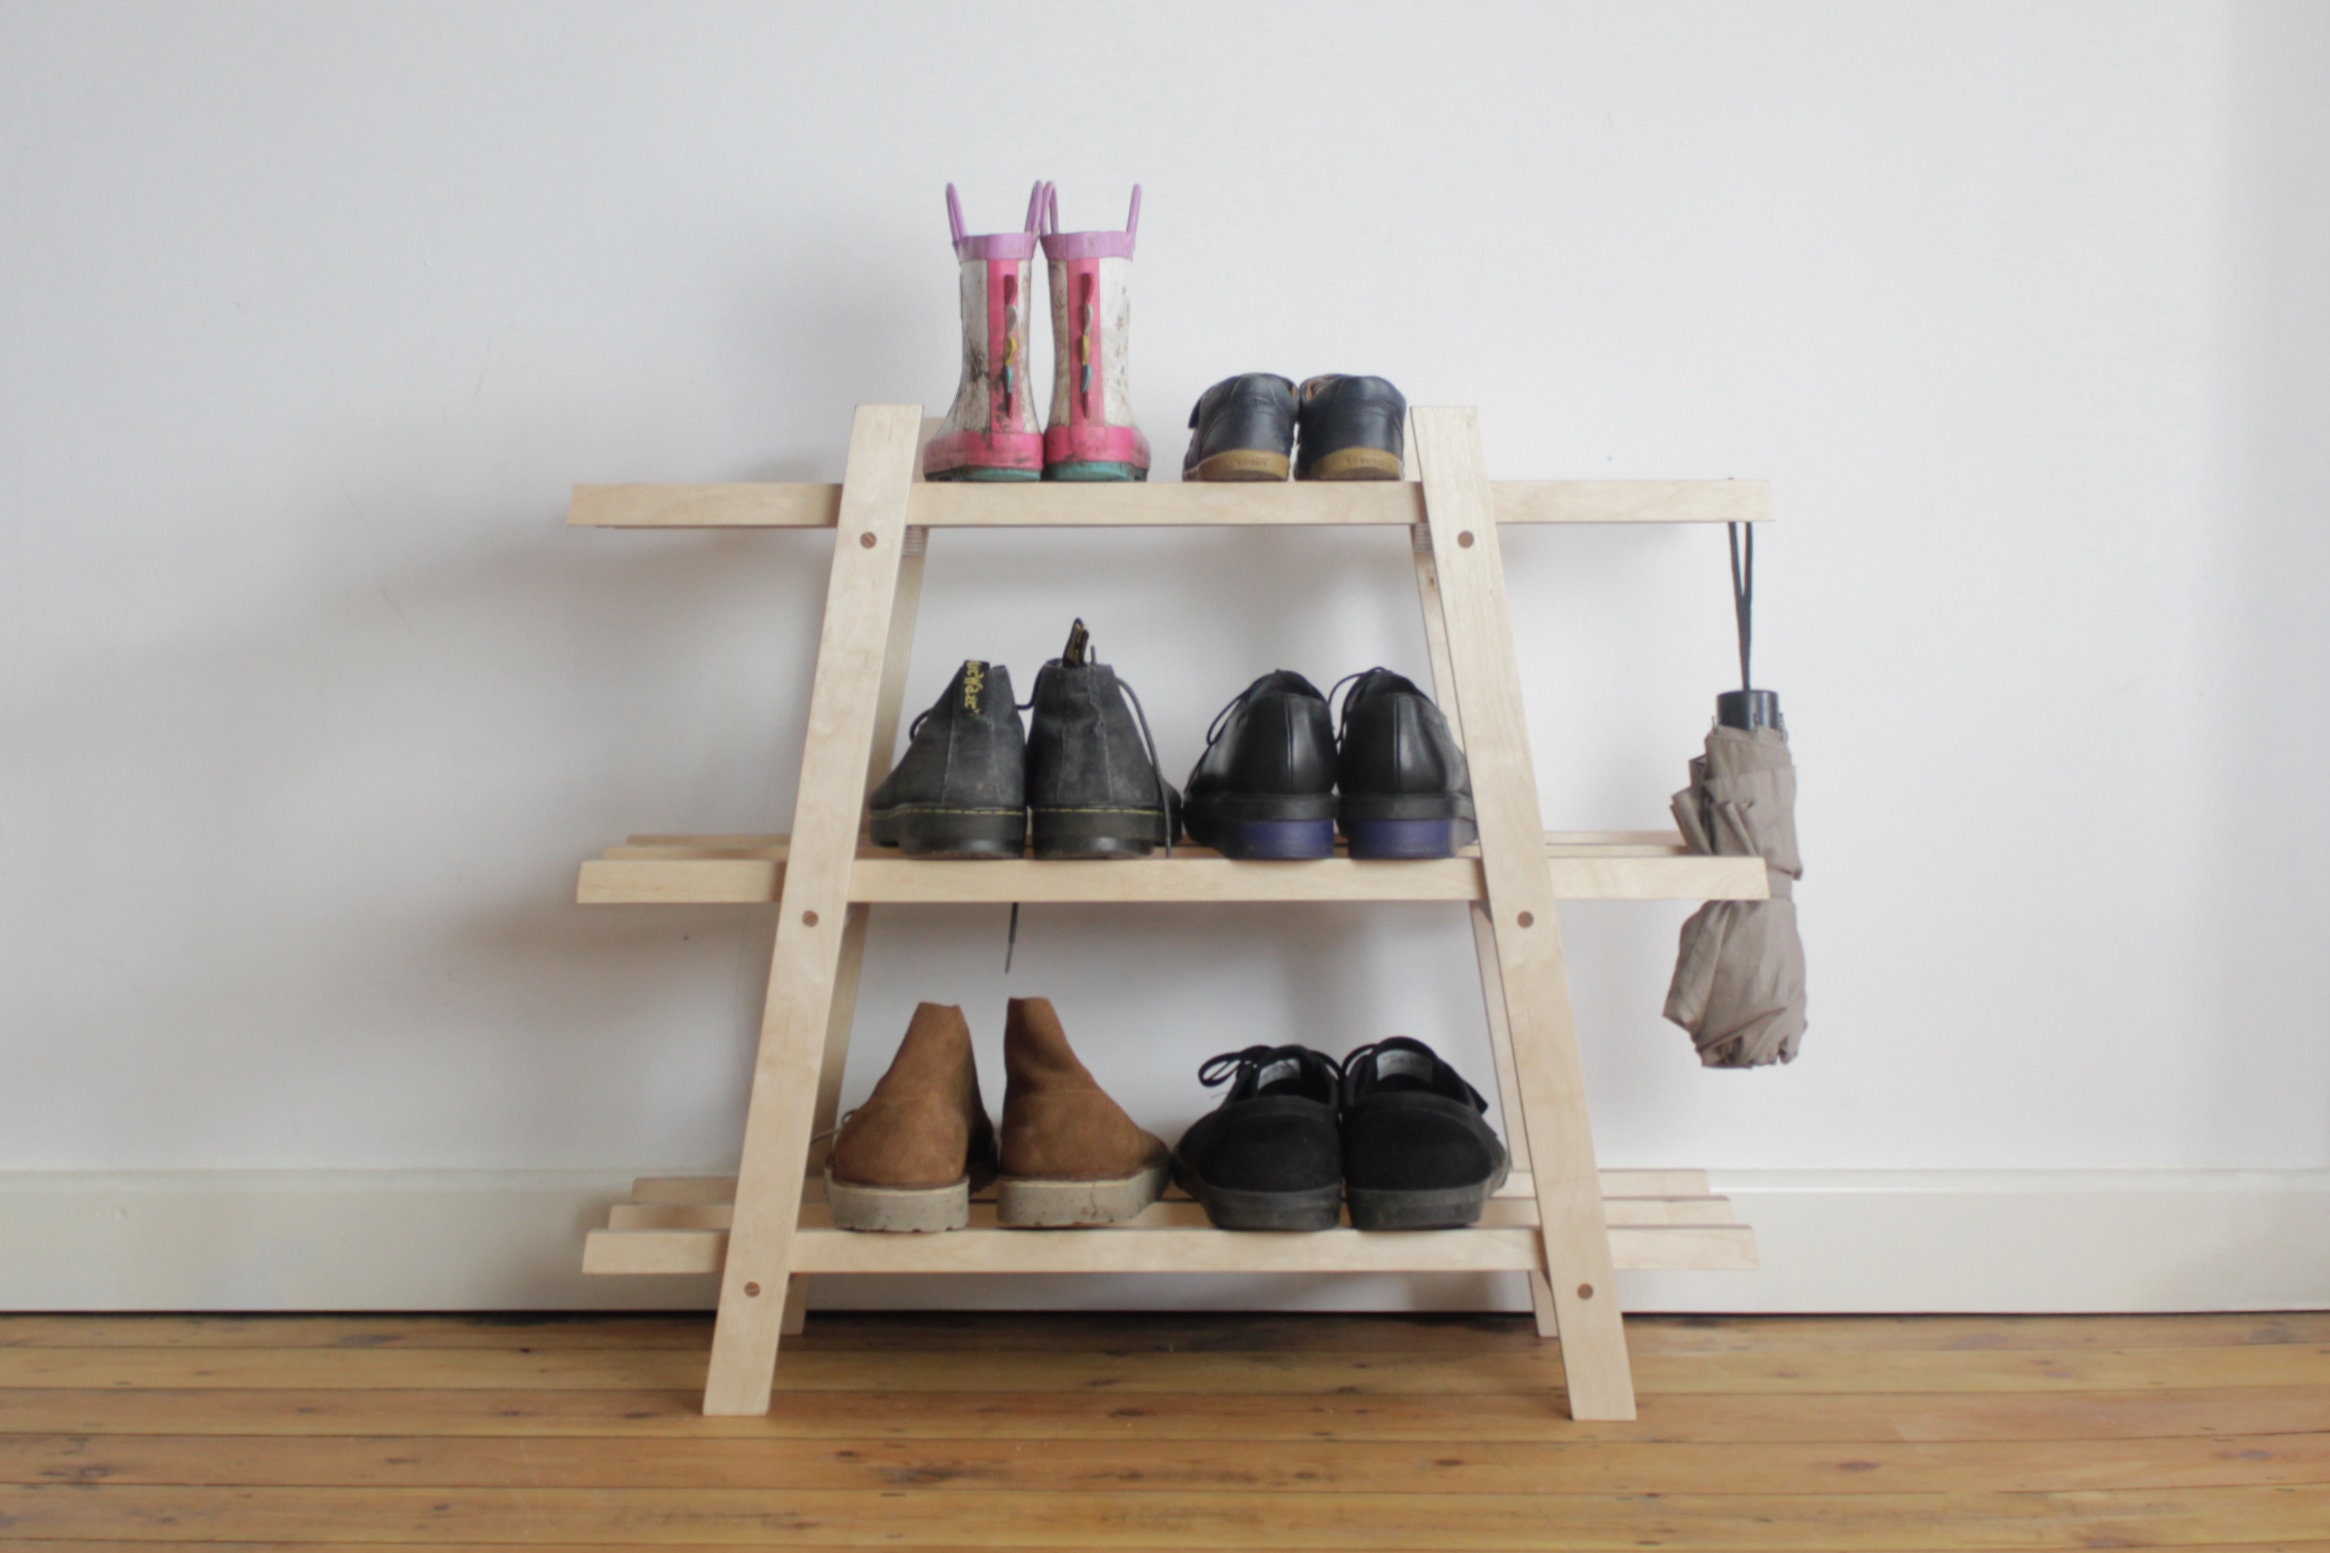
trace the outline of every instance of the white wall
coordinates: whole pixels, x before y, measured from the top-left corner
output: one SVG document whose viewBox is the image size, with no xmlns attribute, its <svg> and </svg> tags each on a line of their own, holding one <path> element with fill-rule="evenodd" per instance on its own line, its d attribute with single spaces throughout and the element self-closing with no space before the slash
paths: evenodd
<svg viewBox="0 0 2330 1553">
<path fill-rule="evenodd" d="M 1496 476 L 1770 476 L 1783 521 L 1763 537 L 1758 678 L 1782 690 L 1803 765 L 1812 1034 L 1788 1070 L 1703 1073 L 1659 1011 L 1681 906 L 1600 904 L 1567 917 L 1604 1159 L 1761 1172 L 2330 1170 L 2330 831 L 2320 799 L 2330 556 L 2329 10 L 2114 2 L 2046 5 L 928 7 L 7 4 L 0 23 L 0 1171 L 618 1171 L 730 1161 L 771 923 L 765 911 L 573 907 L 575 862 L 629 831 L 783 829 L 790 809 L 828 541 L 814 534 L 622 534 L 560 527 L 571 481 L 836 479 L 853 402 L 947 399 L 958 359 L 940 186 L 958 181 L 975 228 L 1015 223 L 1031 179 L 1057 178 L 1070 225 L 1104 225 L 1144 181 L 1133 370 L 1140 417 L 1169 476 L 1194 394 L 1229 371 L 1380 371 L 1424 403 L 1478 403 Z M 1201 1111 L 1198 1060 L 1254 1038 L 1344 1047 L 1404 1030 L 1484 1067 L 1466 931 L 1445 911 L 1027 911 L 1008 980 L 1001 912 L 899 910 L 878 919 L 850 1091 L 869 1084 L 917 998 L 964 1002 L 992 1060 L 1006 994 L 1052 994 L 1095 1069 L 1164 1133 Z M 1403 542 L 1377 534 L 943 535 L 932 551 L 911 701 L 927 702 L 962 656 L 1000 658 L 1026 683 L 1078 612 L 1143 699 L 1177 777 L 1215 709 L 1258 671 L 1421 664 Z M 1531 530 L 1507 541 L 1546 810 L 1557 826 L 1654 826 L 1732 666 L 1720 534 Z"/>
</svg>

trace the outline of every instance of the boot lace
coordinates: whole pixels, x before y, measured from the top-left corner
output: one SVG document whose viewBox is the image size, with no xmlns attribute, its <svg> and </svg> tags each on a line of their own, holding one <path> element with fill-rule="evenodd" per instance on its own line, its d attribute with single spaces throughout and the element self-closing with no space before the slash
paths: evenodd
<svg viewBox="0 0 2330 1553">
<path fill-rule="evenodd" d="M 1134 714 L 1144 753 L 1150 762 L 1163 825 L 1165 855 L 1169 860 L 1174 854 L 1175 818 L 1170 791 L 1142 705 L 1137 694 L 1125 680 L 1118 676 L 1114 681 Z M 1077 666 L 1099 661 L 1091 651 L 1089 632 L 1080 618 L 1074 622 L 1068 646 L 1060 660 L 1047 661 L 1039 671 L 1029 701 L 1016 705 L 1019 711 L 1030 711 L 1041 697 L 1041 687 L 1055 670 L 1055 664 L 1074 658 Z"/>
<path fill-rule="evenodd" d="M 1140 699 L 1129 684 L 1120 678 L 1115 681 L 1131 708 L 1155 781 L 1164 835 L 1164 848 L 1167 859 L 1173 858 L 1176 823 L 1169 788 Z M 1080 618 L 1073 623 L 1070 638 L 1061 660 L 1047 661 L 1037 673 L 1028 703 L 1016 703 L 1016 711 L 1029 712 L 1037 705 L 1048 676 L 1055 672 L 1054 663 L 1074 659 L 1079 665 L 1091 660 L 1089 632 Z M 1004 973 L 1009 974 L 1015 952 L 1021 903 L 1014 901 L 1009 915 Z"/>
</svg>

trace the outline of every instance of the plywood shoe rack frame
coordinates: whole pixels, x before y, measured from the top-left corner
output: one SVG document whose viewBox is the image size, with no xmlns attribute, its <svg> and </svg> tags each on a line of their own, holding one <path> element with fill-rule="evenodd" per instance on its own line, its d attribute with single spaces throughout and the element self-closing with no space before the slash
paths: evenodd
<svg viewBox="0 0 2330 1553">
<path fill-rule="evenodd" d="M 708 1414 L 766 1413 L 780 1338 L 802 1322 L 807 1276 L 846 1273 L 1037 1273 L 1527 1271 L 1539 1333 L 1559 1336 L 1572 1417 L 1631 1419 L 1635 1401 L 1612 1270 L 1755 1267 L 1754 1239 L 1699 1171 L 1597 1171 L 1556 910 L 1558 899 L 1757 899 L 1768 893 L 1761 859 L 1689 856 L 1674 833 L 1547 833 L 1542 823 L 1509 617 L 1498 532 L 1506 524 L 1768 521 L 1771 497 L 1762 482 L 1489 482 L 1472 409 L 1418 409 L 1411 418 L 1409 480 L 1371 483 L 927 484 L 918 480 L 921 408 L 886 404 L 857 410 L 842 485 L 577 486 L 569 523 L 600 528 L 832 527 L 836 537 L 791 836 L 638 836 L 581 866 L 583 903 L 778 903 L 777 927 L 738 1177 L 644 1180 L 587 1241 L 583 1267 L 594 1274 L 721 1273 L 721 1293 L 704 1406 Z M 1238 1234 L 1210 1229 L 1194 1202 L 1164 1200 L 1124 1227 L 1044 1232 L 1001 1230 L 984 1204 L 961 1232 L 892 1236 L 835 1230 L 819 1201 L 817 1139 L 835 1124 L 870 908 L 879 903 L 1322 901 L 1468 902 L 1514 1174 L 1477 1229 L 1413 1233 Z M 927 861 L 874 850 L 865 836 L 865 797 L 893 760 L 929 530 L 936 528 L 1180 526 L 1358 524 L 1406 529 L 1412 546 L 1437 694 L 1469 752 L 1479 819 L 1479 846 L 1447 861 L 1236 862 L 1194 847 L 1139 861 Z"/>
</svg>

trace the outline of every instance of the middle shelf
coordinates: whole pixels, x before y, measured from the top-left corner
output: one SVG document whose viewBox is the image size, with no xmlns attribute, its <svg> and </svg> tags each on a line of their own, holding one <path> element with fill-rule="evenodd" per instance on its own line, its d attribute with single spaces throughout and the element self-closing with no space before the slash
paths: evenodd
<svg viewBox="0 0 2330 1553">
<path fill-rule="evenodd" d="M 851 870 L 849 897 L 853 902 L 944 903 L 1399 901 L 1472 901 L 1486 894 L 1477 847 L 1448 859 L 1388 862 L 1335 857 L 1313 861 L 1235 861 L 1203 848 L 1177 845 L 1174 855 L 1122 861 L 920 860 L 870 846 L 862 848 Z M 779 899 L 790 839 L 782 835 L 639 835 L 582 864 L 576 899 L 583 904 L 768 904 Z M 1545 843 L 1555 895 L 1563 899 L 1768 899 L 1768 873 L 1763 858 L 1694 855 L 1673 832 L 1553 832 Z"/>
</svg>

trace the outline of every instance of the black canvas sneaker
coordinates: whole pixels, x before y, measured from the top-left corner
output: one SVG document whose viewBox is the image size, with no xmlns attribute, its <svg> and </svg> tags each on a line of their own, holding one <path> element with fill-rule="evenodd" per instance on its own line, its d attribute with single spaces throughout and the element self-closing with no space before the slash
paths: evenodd
<svg viewBox="0 0 2330 1553">
<path fill-rule="evenodd" d="M 1214 1227 L 1238 1230 L 1308 1231 L 1332 1228 L 1339 1224 L 1342 1194 L 1342 1155 L 1338 1124 L 1338 1065 L 1324 1054 L 1299 1046 L 1255 1046 L 1209 1059 L 1199 1071 L 1207 1087 L 1232 1086 L 1221 1106 L 1188 1128 L 1174 1151 L 1175 1182 L 1201 1203 Z"/>
<path fill-rule="evenodd" d="M 1416 1230 L 1472 1226 L 1508 1173 L 1508 1151 L 1485 1120 L 1486 1100 L 1430 1048 L 1411 1038 L 1396 1037 L 1356 1049 L 1344 1059 L 1341 1090 L 1343 1163 L 1352 1223 L 1361 1230 Z"/>
</svg>

